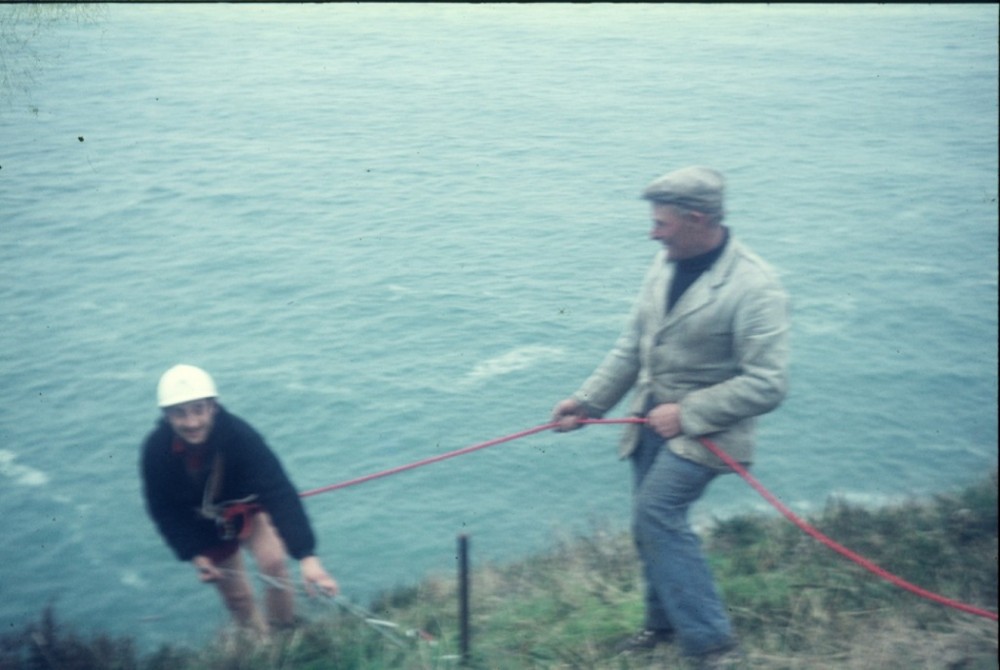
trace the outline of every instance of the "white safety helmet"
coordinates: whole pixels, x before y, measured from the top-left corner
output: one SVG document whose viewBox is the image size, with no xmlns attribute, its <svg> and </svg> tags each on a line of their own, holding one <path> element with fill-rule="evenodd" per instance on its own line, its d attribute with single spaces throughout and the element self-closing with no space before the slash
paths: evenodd
<svg viewBox="0 0 1000 670">
<path fill-rule="evenodd" d="M 159 407 L 164 408 L 195 400 L 207 398 L 214 398 L 218 396 L 215 384 L 207 372 L 195 366 L 180 364 L 169 369 L 160 378 L 157 389 L 157 399 Z"/>
</svg>

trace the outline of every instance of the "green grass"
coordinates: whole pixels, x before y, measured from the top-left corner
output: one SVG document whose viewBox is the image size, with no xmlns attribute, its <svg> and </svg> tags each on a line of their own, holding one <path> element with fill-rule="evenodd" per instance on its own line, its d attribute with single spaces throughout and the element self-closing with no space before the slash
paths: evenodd
<svg viewBox="0 0 1000 670">
<path fill-rule="evenodd" d="M 780 670 L 824 668 L 898 670 L 993 670 L 998 667 L 997 623 L 936 604 L 897 588 L 827 549 L 781 518 L 750 515 L 716 521 L 704 537 L 710 561 L 753 667 Z M 668 647 L 645 659 L 616 658 L 613 645 L 638 627 L 642 619 L 642 588 L 631 538 L 625 533 L 595 527 L 583 536 L 556 539 L 548 551 L 508 565 L 474 563 L 472 582 L 472 654 L 468 667 L 487 669 L 614 669 L 684 667 L 675 650 Z M 265 643 L 249 642 L 229 632 L 200 650 L 170 645 L 150 654 L 139 654 L 133 641 L 102 636 L 83 637 L 59 625 L 52 610 L 43 611 L 38 622 L 0 638 L 0 670 L 379 670 L 393 668 L 432 670 L 458 667 L 457 585 L 453 575 L 429 577 L 416 586 L 391 590 L 375 599 L 369 608 L 378 617 L 433 634 L 434 644 L 408 636 L 402 649 L 356 616 L 331 609 L 302 626 Z M 947 597 L 995 611 L 997 606 L 997 474 L 956 493 L 872 510 L 834 499 L 812 522 L 830 537 L 906 580 Z"/>
</svg>

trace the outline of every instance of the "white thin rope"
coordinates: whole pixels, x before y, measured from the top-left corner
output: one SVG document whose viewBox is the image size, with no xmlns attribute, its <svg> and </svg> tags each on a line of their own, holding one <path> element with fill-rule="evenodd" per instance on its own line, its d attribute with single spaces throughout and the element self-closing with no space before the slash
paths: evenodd
<svg viewBox="0 0 1000 670">
<path fill-rule="evenodd" d="M 384 619 L 377 618 L 374 614 L 343 596 L 325 596 L 328 600 L 350 614 L 354 616 L 385 637 L 394 644 L 405 649 L 409 648 L 407 641 L 394 631 L 402 630 L 400 625 Z M 216 567 L 221 572 L 235 575 L 252 574 L 270 587 L 289 591 L 301 595 L 309 595 L 305 589 L 289 578 L 277 578 L 258 572 L 245 571 Z M 436 643 L 430 635 L 418 630 L 413 629 L 405 631 L 405 637 L 421 639 L 432 644 Z"/>
</svg>

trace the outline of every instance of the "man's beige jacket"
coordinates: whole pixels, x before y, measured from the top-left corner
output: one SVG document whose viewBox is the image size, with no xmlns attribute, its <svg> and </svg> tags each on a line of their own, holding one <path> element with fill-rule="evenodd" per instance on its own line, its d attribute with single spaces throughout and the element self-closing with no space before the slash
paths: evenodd
<svg viewBox="0 0 1000 670">
<path fill-rule="evenodd" d="M 591 417 L 602 417 L 634 387 L 630 413 L 641 417 L 655 404 L 680 403 L 682 434 L 668 441 L 668 448 L 679 456 L 717 469 L 728 470 L 724 463 L 705 448 L 696 438 L 708 437 L 740 463 L 749 464 L 753 458 L 755 418 L 779 406 L 787 391 L 789 321 L 787 296 L 772 268 L 737 240 L 730 238 L 721 257 L 686 290 L 670 312 L 666 313 L 667 292 L 675 266 L 666 260 L 665 250 L 659 252 L 647 274 L 626 326 L 611 351 L 573 397 L 582 404 Z M 637 446 L 640 426 L 630 423 L 621 441 L 620 456 L 627 458 Z"/>
</svg>

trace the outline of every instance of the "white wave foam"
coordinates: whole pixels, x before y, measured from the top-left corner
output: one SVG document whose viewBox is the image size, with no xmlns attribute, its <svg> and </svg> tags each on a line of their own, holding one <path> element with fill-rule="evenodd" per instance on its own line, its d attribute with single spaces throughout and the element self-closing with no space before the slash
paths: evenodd
<svg viewBox="0 0 1000 670">
<path fill-rule="evenodd" d="M 125 569 L 120 574 L 120 583 L 123 585 L 138 589 L 144 589 L 148 587 L 148 581 L 140 575 L 138 571 L 131 569 Z"/>
<path fill-rule="evenodd" d="M 11 479 L 17 484 L 28 486 L 43 486 L 49 482 L 49 477 L 42 471 L 32 467 L 16 463 L 17 455 L 9 450 L 0 450 L 0 475 Z"/>
<path fill-rule="evenodd" d="M 815 334 L 828 334 L 841 332 L 847 329 L 858 309 L 856 296 L 819 296 L 798 300 L 793 306 L 793 313 L 798 328 L 803 331 Z"/>
<path fill-rule="evenodd" d="M 500 355 L 478 363 L 466 376 L 464 380 L 467 383 L 480 382 L 517 371 L 529 368 L 544 360 L 553 360 L 561 358 L 564 354 L 564 350 L 560 348 L 540 345 L 526 345 L 509 351 Z"/>
</svg>

